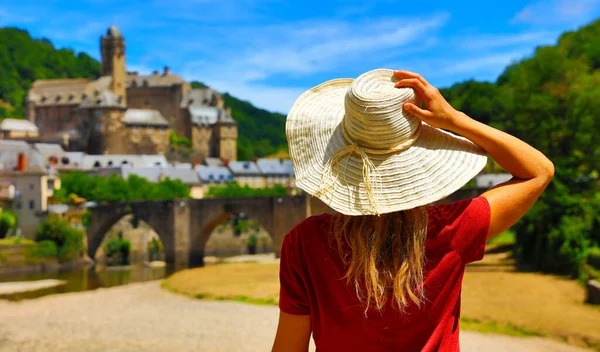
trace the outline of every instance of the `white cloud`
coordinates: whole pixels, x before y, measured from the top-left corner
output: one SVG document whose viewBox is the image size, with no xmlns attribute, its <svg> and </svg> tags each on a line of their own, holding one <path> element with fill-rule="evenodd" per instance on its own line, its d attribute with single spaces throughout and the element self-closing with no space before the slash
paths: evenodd
<svg viewBox="0 0 600 352">
<path fill-rule="evenodd" d="M 467 57 L 460 59 L 456 59 L 455 62 L 442 66 L 438 72 L 443 75 L 470 74 L 474 74 L 483 71 L 499 72 L 507 66 L 512 63 L 523 58 L 532 53 L 532 49 L 528 48 L 526 49 L 519 49 L 508 52 L 488 54 L 483 56 Z"/>
<path fill-rule="evenodd" d="M 548 31 L 537 31 L 535 32 L 528 32 L 503 35 L 478 35 L 473 37 L 461 38 L 458 45 L 459 48 L 467 50 L 484 50 L 503 47 L 508 47 L 518 45 L 531 45 L 533 46 L 545 44 L 549 44 L 555 41 L 558 36 L 558 32 Z"/>
<path fill-rule="evenodd" d="M 426 46 L 435 41 L 436 30 L 443 26 L 449 17 L 446 13 L 426 19 L 386 18 L 375 18 L 368 21 L 352 22 L 337 20 L 306 21 L 257 27 L 231 29 L 225 41 L 238 48 L 233 53 L 223 49 L 213 54 L 214 58 L 185 63 L 181 74 L 188 79 L 196 78 L 221 91 L 227 91 L 239 98 L 249 100 L 258 106 L 285 113 L 289 110 L 295 100 L 307 87 L 274 87 L 267 82 L 274 77 L 299 78 L 358 64 L 362 68 L 405 51 L 415 51 L 408 45 L 418 42 L 420 46 Z"/>
<path fill-rule="evenodd" d="M 600 7 L 600 0 L 543 0 L 528 5 L 518 12 L 510 22 L 515 23 L 544 24 L 569 23 L 573 22 L 577 23 L 595 17 L 594 13 L 598 11 Z"/>
</svg>

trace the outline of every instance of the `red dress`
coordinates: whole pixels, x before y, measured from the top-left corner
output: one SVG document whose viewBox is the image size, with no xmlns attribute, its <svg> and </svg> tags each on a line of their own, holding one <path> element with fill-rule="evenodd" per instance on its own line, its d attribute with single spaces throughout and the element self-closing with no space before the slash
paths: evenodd
<svg viewBox="0 0 600 352">
<path fill-rule="evenodd" d="M 297 315 L 310 315 L 313 336 L 318 352 L 339 351 L 459 351 L 459 328 L 461 285 L 466 264 L 483 258 L 490 219 L 490 207 L 485 197 L 477 198 L 428 208 L 429 221 L 426 245 L 425 291 L 426 303 L 421 309 L 411 305 L 403 314 L 394 308 L 390 299 L 382 311 L 371 310 L 365 318 L 364 308 L 352 288 L 342 278 L 346 270 L 337 250 L 336 241 L 331 241 L 330 226 L 333 216 L 326 214 L 311 217 L 300 223 L 285 236 L 282 247 L 280 270 L 280 309 L 284 312 Z"/>
</svg>

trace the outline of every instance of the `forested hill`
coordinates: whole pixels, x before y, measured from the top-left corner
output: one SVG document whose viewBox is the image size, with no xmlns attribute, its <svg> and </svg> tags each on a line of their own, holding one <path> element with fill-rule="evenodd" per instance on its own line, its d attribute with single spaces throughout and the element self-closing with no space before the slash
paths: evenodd
<svg viewBox="0 0 600 352">
<path fill-rule="evenodd" d="M 583 275 L 580 271 L 586 257 L 600 248 L 600 46 L 600 19 L 576 31 L 564 33 L 558 40 L 557 45 L 537 48 L 532 56 L 508 66 L 494 83 L 476 82 L 472 81 L 460 83 L 442 91 L 443 95 L 457 108 L 473 117 L 507 131 L 534 146 L 551 159 L 555 166 L 554 179 L 530 212 L 514 228 L 517 233 L 517 248 L 515 252 L 520 261 L 537 270 Z"/>
<path fill-rule="evenodd" d="M 23 117 L 25 111 L 24 102 L 29 88 L 32 82 L 39 79 L 78 78 L 96 78 L 101 67 L 96 60 L 84 53 L 77 53 L 69 49 L 56 49 L 48 39 L 37 40 L 31 38 L 27 31 L 13 28 L 0 28 L 0 101 L 0 117 Z"/>
<path fill-rule="evenodd" d="M 27 92 L 32 82 L 39 79 L 80 78 L 95 78 L 99 75 L 100 63 L 85 53 L 77 53 L 69 49 L 56 49 L 48 39 L 32 39 L 27 31 L 14 28 L 0 28 L 0 118 L 9 117 L 23 118 L 25 111 L 24 104 Z M 251 103 L 239 100 L 231 95 L 224 94 L 225 104 L 232 109 L 232 115 L 238 121 L 240 133 L 238 148 L 239 159 L 248 159 L 254 156 L 265 156 L 287 149 L 284 130 L 285 122 L 285 116 L 254 107 Z M 205 87 L 201 82 L 193 82 L 193 87 Z"/>
</svg>

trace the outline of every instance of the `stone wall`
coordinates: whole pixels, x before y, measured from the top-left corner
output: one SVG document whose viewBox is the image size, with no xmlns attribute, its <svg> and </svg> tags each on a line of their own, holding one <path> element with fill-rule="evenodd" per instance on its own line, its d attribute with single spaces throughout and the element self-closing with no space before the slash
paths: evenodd
<svg viewBox="0 0 600 352">
<path fill-rule="evenodd" d="M 205 256 L 209 256 L 224 257 L 247 254 L 248 253 L 247 242 L 250 235 L 253 231 L 247 231 L 239 236 L 235 236 L 232 225 L 228 223 L 223 223 L 216 228 L 211 234 L 205 246 Z M 259 230 L 256 234 L 258 238 L 258 242 L 256 248 L 256 253 L 268 253 L 273 252 L 273 240 L 265 229 L 261 225 Z"/>
</svg>

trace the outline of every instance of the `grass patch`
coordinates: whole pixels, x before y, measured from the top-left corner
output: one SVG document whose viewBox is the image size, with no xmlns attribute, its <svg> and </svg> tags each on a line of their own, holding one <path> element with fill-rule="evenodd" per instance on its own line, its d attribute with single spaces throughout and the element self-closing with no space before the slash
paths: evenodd
<svg viewBox="0 0 600 352">
<path fill-rule="evenodd" d="M 486 243 L 489 245 L 512 245 L 516 243 L 516 235 L 513 231 L 507 230 L 497 236 L 491 239 Z"/>
<path fill-rule="evenodd" d="M 524 327 L 514 325 L 510 323 L 502 324 L 495 321 L 483 321 L 479 319 L 464 317 L 460 318 L 461 329 L 480 332 L 483 333 L 492 333 L 501 334 L 519 337 L 542 336 L 547 336 L 543 333 L 534 331 Z"/>
<path fill-rule="evenodd" d="M 18 237 L 9 237 L 11 238 L 6 238 L 0 239 L 0 246 L 22 245 L 34 245 L 35 241 Z"/>
</svg>

